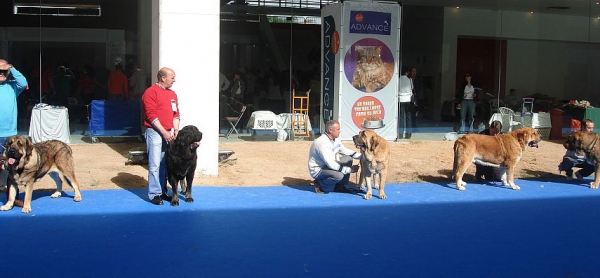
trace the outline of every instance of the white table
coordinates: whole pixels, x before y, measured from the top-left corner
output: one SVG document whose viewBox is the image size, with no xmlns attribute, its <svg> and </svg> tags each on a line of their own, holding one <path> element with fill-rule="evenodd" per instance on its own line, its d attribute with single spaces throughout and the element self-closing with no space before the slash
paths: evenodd
<svg viewBox="0 0 600 278">
<path fill-rule="evenodd" d="M 299 114 L 286 113 L 276 114 L 270 111 L 254 111 L 251 115 L 247 124 L 247 128 L 255 130 L 287 130 L 291 129 L 292 121 L 292 116 L 299 118 L 296 120 L 304 120 L 303 115 Z M 309 120 L 308 122 L 308 128 L 310 132 L 312 132 L 312 128 Z"/>
<path fill-rule="evenodd" d="M 69 144 L 70 142 L 70 138 L 69 117 L 67 108 L 53 108 L 49 106 L 39 108 L 33 108 L 30 123 L 29 135 L 33 143 L 36 143 L 54 139 Z"/>
</svg>

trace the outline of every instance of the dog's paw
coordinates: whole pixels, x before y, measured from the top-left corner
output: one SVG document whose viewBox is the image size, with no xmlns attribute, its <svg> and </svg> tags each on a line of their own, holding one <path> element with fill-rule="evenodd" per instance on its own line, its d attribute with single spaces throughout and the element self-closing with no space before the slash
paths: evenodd
<svg viewBox="0 0 600 278">
<path fill-rule="evenodd" d="M 22 209 L 22 213 L 30 213 L 32 210 L 30 206 L 24 206 Z"/>
<path fill-rule="evenodd" d="M 510 187 L 514 190 L 520 190 L 520 187 L 515 184 L 514 184 Z"/>
<path fill-rule="evenodd" d="M 75 203 L 76 202 L 78 202 L 82 201 L 82 199 L 81 195 L 77 196 L 77 194 L 74 198 Z"/>
<path fill-rule="evenodd" d="M 51 196 L 51 198 L 57 198 L 61 197 L 62 193 L 59 191 L 55 191 Z"/>
<path fill-rule="evenodd" d="M 363 199 L 368 200 L 372 198 L 372 194 L 370 193 L 366 193 L 363 197 Z"/>
<path fill-rule="evenodd" d="M 379 196 L 380 199 L 387 199 L 387 195 L 385 193 L 381 193 Z"/>
<path fill-rule="evenodd" d="M 174 198 L 173 198 L 170 203 L 171 206 L 179 206 L 179 200 Z"/>
<path fill-rule="evenodd" d="M 8 205 L 4 205 L 0 207 L 0 211 L 6 211 L 11 210 L 13 206 Z"/>
<path fill-rule="evenodd" d="M 466 189 L 467 188 L 463 185 L 465 184 L 457 184 L 456 187 L 458 190 L 462 191 Z"/>
<path fill-rule="evenodd" d="M 191 197 L 186 197 L 185 200 L 185 202 L 189 203 L 193 203 L 194 201 L 195 200 Z"/>
<path fill-rule="evenodd" d="M 590 188 L 593 189 L 598 189 L 598 184 L 593 183 L 595 182 L 590 182 Z"/>
</svg>

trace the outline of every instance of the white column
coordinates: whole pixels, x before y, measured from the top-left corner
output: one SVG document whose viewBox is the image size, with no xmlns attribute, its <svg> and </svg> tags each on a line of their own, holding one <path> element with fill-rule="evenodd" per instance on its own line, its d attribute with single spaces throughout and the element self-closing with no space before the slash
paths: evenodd
<svg viewBox="0 0 600 278">
<path fill-rule="evenodd" d="M 178 94 L 181 117 L 181 127 L 188 125 L 196 125 L 203 134 L 202 144 L 198 150 L 198 165 L 196 170 L 198 174 L 214 176 L 218 175 L 218 147 L 219 139 L 218 82 L 220 34 L 219 15 L 220 10 L 219 1 L 175 0 L 154 0 L 152 11 L 152 72 L 156 73 L 160 67 L 170 67 L 176 72 L 176 82 L 172 89 Z"/>
</svg>

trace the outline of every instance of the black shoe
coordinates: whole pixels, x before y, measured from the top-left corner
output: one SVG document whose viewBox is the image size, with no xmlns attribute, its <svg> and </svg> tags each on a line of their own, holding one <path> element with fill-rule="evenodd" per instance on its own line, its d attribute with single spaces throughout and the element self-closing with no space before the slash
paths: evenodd
<svg viewBox="0 0 600 278">
<path fill-rule="evenodd" d="M 412 134 L 411 133 L 407 133 L 404 137 L 406 139 L 410 139 Z"/>
<path fill-rule="evenodd" d="M 335 192 L 344 193 L 353 193 L 353 191 L 347 188 L 343 185 L 337 185 L 335 186 L 333 191 Z"/>
<path fill-rule="evenodd" d="M 170 202 L 172 199 L 172 197 L 167 195 L 167 194 L 164 193 L 160 195 L 160 199 L 161 199 L 165 201 Z"/>
<path fill-rule="evenodd" d="M 162 201 L 160 196 L 154 196 L 152 200 L 151 201 L 152 204 L 157 205 L 163 205 L 163 201 Z"/>
</svg>

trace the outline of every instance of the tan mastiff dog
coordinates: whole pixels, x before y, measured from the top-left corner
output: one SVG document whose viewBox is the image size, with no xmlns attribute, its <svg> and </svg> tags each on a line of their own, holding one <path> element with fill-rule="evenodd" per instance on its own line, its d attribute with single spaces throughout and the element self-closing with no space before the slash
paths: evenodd
<svg viewBox="0 0 600 278">
<path fill-rule="evenodd" d="M 379 191 L 379 199 L 386 199 L 387 197 L 384 191 L 387 173 L 391 156 L 390 148 L 387 141 L 372 130 L 361 130 L 357 135 L 353 136 L 353 140 L 355 145 L 362 153 L 360 160 L 361 168 L 359 183 L 359 187 L 362 189 L 366 180 L 367 193 L 362 198 L 369 200 L 372 196 L 372 189 L 373 181 L 375 182 L 375 186 Z"/>
<path fill-rule="evenodd" d="M 31 201 L 34 182 L 43 177 L 49 172 L 58 172 L 60 181 L 57 181 L 57 189 L 50 197 L 57 198 L 61 196 L 62 192 L 62 183 L 63 177 L 72 186 L 75 192 L 74 201 L 78 202 L 82 199 L 80 194 L 79 185 L 75 177 L 74 168 L 74 164 L 71 148 L 66 144 L 57 140 L 51 140 L 33 144 L 28 137 L 20 135 L 11 136 L 7 141 L 4 156 L 7 158 L 6 165 L 9 172 L 8 182 L 9 197 L 6 204 L 0 207 L 0 211 L 6 211 L 12 209 L 14 204 L 17 186 L 24 186 L 26 191 L 22 213 L 31 213 Z"/>
<path fill-rule="evenodd" d="M 468 134 L 456 140 L 454 146 L 454 154 L 453 175 L 458 190 L 465 190 L 466 183 L 462 179 L 464 174 L 469 166 L 473 163 L 488 166 L 492 166 L 496 167 L 503 166 L 507 169 L 507 177 L 503 177 L 502 182 L 504 186 L 509 186 L 516 191 L 521 188 L 514 183 L 514 167 L 520 160 L 526 147 L 537 147 L 540 140 L 541 142 L 541 136 L 534 128 L 526 127 L 504 134 L 500 134 L 493 136 L 478 134 Z"/>
</svg>

